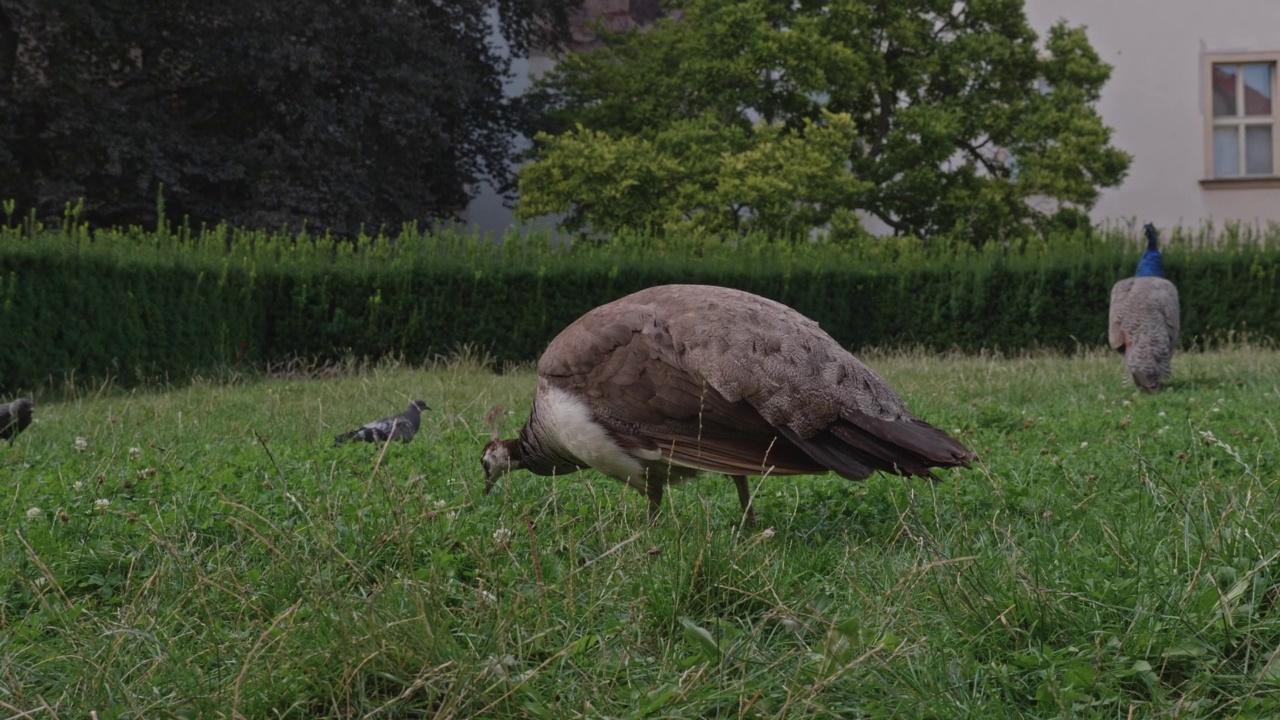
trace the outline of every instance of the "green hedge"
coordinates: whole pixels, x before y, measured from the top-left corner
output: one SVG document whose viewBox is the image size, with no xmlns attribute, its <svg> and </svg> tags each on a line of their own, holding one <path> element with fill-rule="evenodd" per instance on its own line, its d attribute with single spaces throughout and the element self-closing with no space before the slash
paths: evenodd
<svg viewBox="0 0 1280 720">
<path fill-rule="evenodd" d="M 303 234 L 295 236 L 237 231 L 223 226 L 197 231 L 91 230 L 69 219 L 61 228 L 43 228 L 32 221 L 0 229 L 0 393 L 7 395 L 72 379 L 89 382 L 111 377 L 122 384 L 190 378 L 190 374 L 240 362 L 255 365 L 297 357 L 323 361 L 394 354 L 415 363 L 469 344 L 501 361 L 531 362 L 558 331 L 589 308 L 651 285 L 673 282 L 706 283 L 743 288 L 781 301 L 818 320 L 836 339 L 852 348 L 906 346 L 960 350 L 1054 348 L 1103 345 L 1110 285 L 1134 271 L 1141 244 L 1131 233 L 1066 236 L 1030 245 L 982 249 L 890 239 L 851 247 L 769 242 L 757 237 L 726 243 L 642 237 L 618 237 L 611 245 L 564 244 L 544 235 L 511 236 L 499 244 L 467 234 L 406 228 L 400 233 L 352 242 Z M 1203 237 L 1176 236 L 1166 244 L 1166 265 L 1182 296 L 1185 346 L 1208 346 L 1234 329 L 1259 337 L 1280 337 L 1280 233 L 1231 235 L 1205 250 Z"/>
</svg>

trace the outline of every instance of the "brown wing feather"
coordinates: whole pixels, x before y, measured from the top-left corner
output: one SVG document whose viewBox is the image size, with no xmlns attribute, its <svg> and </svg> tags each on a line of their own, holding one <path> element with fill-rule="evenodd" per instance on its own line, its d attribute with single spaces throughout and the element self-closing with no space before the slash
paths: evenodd
<svg viewBox="0 0 1280 720">
<path fill-rule="evenodd" d="M 735 474 L 797 474 L 821 472 L 827 469 L 784 439 L 746 402 L 731 403 L 698 377 L 670 363 L 676 358 L 663 343 L 661 333 L 640 332 L 607 336 L 612 348 L 601 342 L 605 335 L 591 332 L 585 339 L 597 352 L 604 350 L 598 363 L 584 368 L 585 372 L 547 376 L 548 381 L 585 399 L 594 417 L 624 448 L 659 452 L 677 466 Z"/>
<path fill-rule="evenodd" d="M 1165 282 L 1156 292 L 1158 301 L 1168 334 L 1171 347 L 1177 346 L 1180 335 L 1180 301 L 1176 286 L 1171 282 Z"/>
<path fill-rule="evenodd" d="M 1109 311 L 1108 339 L 1111 347 L 1122 352 L 1133 340 L 1133 334 L 1146 329 L 1141 324 L 1145 316 L 1153 314 L 1158 316 L 1172 346 L 1176 346 L 1180 333 L 1180 304 L 1176 286 L 1166 279 L 1153 277 L 1133 277 L 1120 280 L 1113 286 Z"/>
<path fill-rule="evenodd" d="M 777 475 L 811 474 L 824 472 L 828 469 L 781 436 L 776 436 L 768 442 L 755 439 L 703 438 L 693 441 L 687 438 L 656 434 L 649 437 L 663 457 L 678 465 L 714 472 L 733 474 L 760 475 L 766 474 Z"/>
<path fill-rule="evenodd" d="M 543 355 L 537 370 L 548 382 L 585 400 L 596 419 L 616 434 L 692 438 L 769 439 L 777 433 L 748 403 L 728 401 L 698 374 L 685 369 L 665 326 L 650 308 L 635 308 L 625 305 L 607 305 L 596 309 L 560 334 Z"/>
<path fill-rule="evenodd" d="M 1115 283 L 1112 289 L 1109 307 L 1108 340 L 1110 347 L 1115 350 L 1123 353 L 1127 345 L 1123 325 L 1123 321 L 1128 295 L 1133 283 L 1134 278 L 1125 278 Z"/>
</svg>

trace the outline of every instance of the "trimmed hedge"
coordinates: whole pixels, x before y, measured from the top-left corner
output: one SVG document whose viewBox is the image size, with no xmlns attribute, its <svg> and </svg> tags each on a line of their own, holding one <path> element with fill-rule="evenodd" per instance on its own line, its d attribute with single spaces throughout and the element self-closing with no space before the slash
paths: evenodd
<svg viewBox="0 0 1280 720">
<path fill-rule="evenodd" d="M 75 378 L 87 382 L 110 376 L 124 386 L 161 379 L 184 380 L 193 373 L 240 362 L 255 364 L 300 357 L 323 361 L 396 355 L 415 363 L 469 344 L 501 361 L 532 362 L 558 330 L 592 307 L 650 285 L 675 282 L 715 284 L 741 288 L 785 302 L 818 321 L 849 348 L 912 346 L 969 351 L 1093 347 L 1105 344 L 1108 292 L 1115 281 L 1132 273 L 1141 250 L 1138 237 L 1121 233 L 1059 237 L 1047 242 L 1011 247 L 924 246 L 913 240 L 883 240 L 852 247 L 768 242 L 758 237 L 726 243 L 642 237 L 618 237 L 610 245 L 564 244 L 544 235 L 512 236 L 499 243 L 448 231 L 425 233 L 410 225 L 397 235 L 347 241 L 307 235 L 290 236 L 238 231 L 222 226 L 200 231 L 148 232 L 138 229 L 91 230 L 69 220 L 59 229 L 42 228 L 33 221 L 0 230 L 0 392 L 6 395 Z M 1166 246 L 1166 268 L 1182 294 L 1184 346 L 1209 346 L 1233 330 L 1280 338 L 1280 232 L 1229 235 L 1212 249 L 1202 249 L 1203 238 L 1176 235 Z"/>
</svg>

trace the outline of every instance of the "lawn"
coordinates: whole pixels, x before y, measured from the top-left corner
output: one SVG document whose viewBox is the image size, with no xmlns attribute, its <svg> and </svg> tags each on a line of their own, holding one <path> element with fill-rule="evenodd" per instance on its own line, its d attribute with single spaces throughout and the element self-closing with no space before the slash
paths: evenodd
<svg viewBox="0 0 1280 720">
<path fill-rule="evenodd" d="M 551 480 L 517 472 L 485 496 L 479 461 L 492 405 L 509 406 L 503 434 L 512 435 L 527 413 L 535 379 L 526 369 L 496 374 L 462 358 L 427 369 L 376 367 L 204 380 L 166 390 L 50 393 L 39 399 L 36 424 L 0 453 L 0 480 L 9 500 L 0 513 L 0 712 L 23 718 L 316 717 L 656 718 L 1269 717 L 1280 715 L 1280 505 L 1277 501 L 1280 352 L 1252 347 L 1175 357 L 1175 382 L 1160 395 L 1141 395 L 1125 384 L 1114 354 L 1004 358 L 894 354 L 864 358 L 901 391 L 915 414 L 956 433 L 983 458 L 975 468 L 944 472 L 938 484 L 881 476 L 857 484 L 830 477 L 766 478 L 759 484 L 756 528 L 743 528 L 731 481 L 711 475 L 674 489 L 655 528 L 639 493 L 591 472 Z M 402 408 L 416 396 L 432 405 L 417 439 L 407 445 L 331 447 L 334 434 Z"/>
</svg>

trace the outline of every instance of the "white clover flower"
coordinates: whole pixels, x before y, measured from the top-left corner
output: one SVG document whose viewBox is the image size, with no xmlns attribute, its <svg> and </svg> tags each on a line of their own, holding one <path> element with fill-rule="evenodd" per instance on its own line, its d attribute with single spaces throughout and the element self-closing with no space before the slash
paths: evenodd
<svg viewBox="0 0 1280 720">
<path fill-rule="evenodd" d="M 510 530 L 504 527 L 499 527 L 493 534 L 493 540 L 496 547 L 504 549 L 509 547 L 512 534 Z"/>
<path fill-rule="evenodd" d="M 458 512 L 456 511 L 449 511 L 446 515 L 446 519 L 450 521 L 456 520 L 458 516 Z"/>
<path fill-rule="evenodd" d="M 1129 400 L 1125 400 L 1122 402 L 1122 406 L 1127 407 L 1131 406 L 1133 402 Z"/>
<path fill-rule="evenodd" d="M 135 460 L 139 458 L 142 452 L 141 448 L 137 447 L 132 447 L 128 450 L 130 459 Z"/>
<path fill-rule="evenodd" d="M 1166 411 L 1159 411 L 1157 415 L 1159 416 L 1157 417 L 1167 417 L 1167 415 Z"/>
<path fill-rule="evenodd" d="M 434 507 L 438 509 L 444 508 L 448 505 L 447 501 L 443 499 L 439 499 L 434 502 Z"/>
<path fill-rule="evenodd" d="M 1103 401 L 1107 400 L 1105 395 L 1100 393 L 1101 394 L 1098 394 L 1097 398 L 1099 401 Z"/>
<path fill-rule="evenodd" d="M 43 515 L 43 510 L 38 507 L 30 507 L 26 512 L 26 518 L 33 520 L 41 518 Z"/>
<path fill-rule="evenodd" d="M 88 440 L 83 437 L 76 437 L 74 443 L 76 451 L 81 452 L 85 452 L 88 447 Z"/>
<path fill-rule="evenodd" d="M 1086 440 L 1080 443 L 1080 448 L 1083 449 L 1087 448 L 1089 444 Z"/>
<path fill-rule="evenodd" d="M 777 532 L 771 527 L 767 528 L 760 532 L 760 538 L 767 539 L 773 537 Z"/>
<path fill-rule="evenodd" d="M 78 492 L 83 491 L 85 485 L 83 481 L 76 481 L 72 487 L 74 491 Z"/>
<path fill-rule="evenodd" d="M 95 501 L 94 505 L 96 509 L 104 511 L 110 507 L 111 503 L 110 499 L 104 498 L 100 498 Z"/>
</svg>

